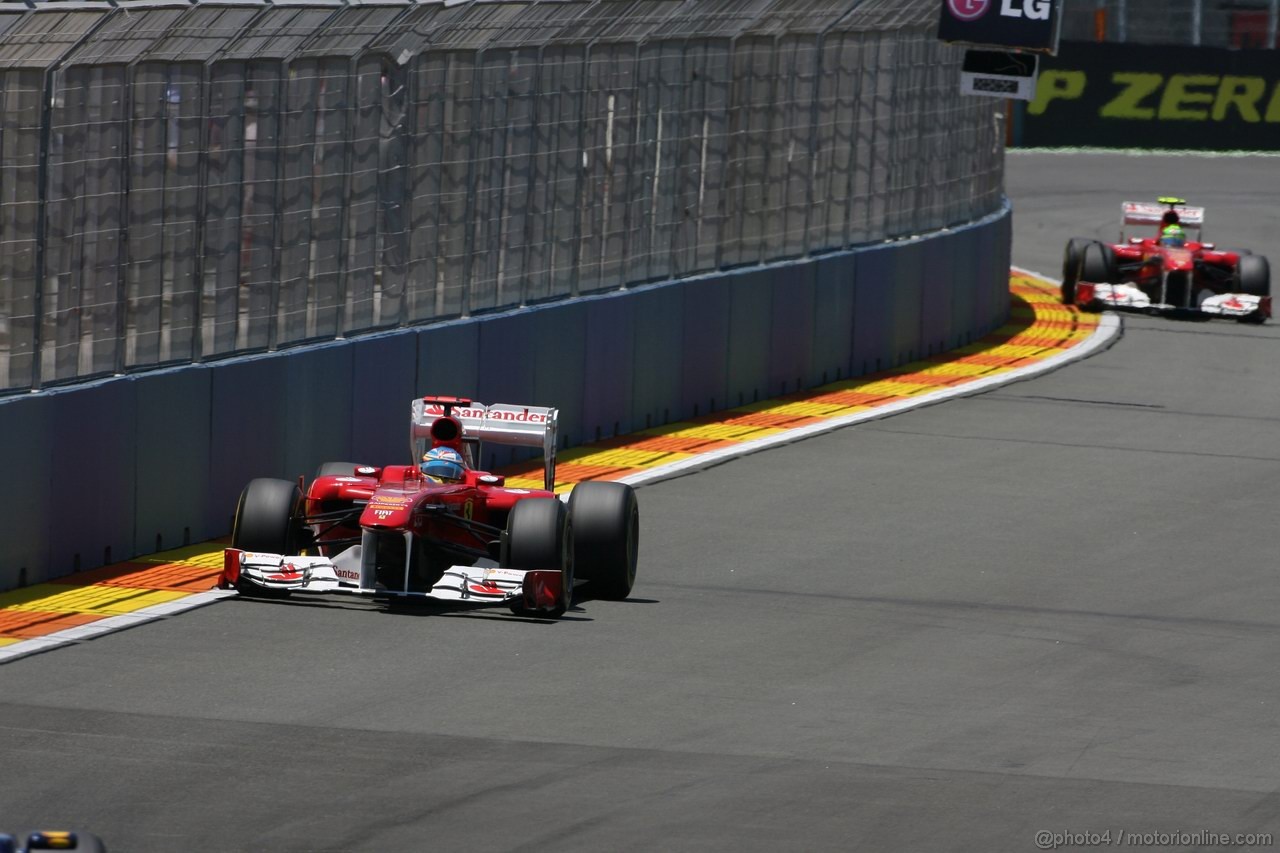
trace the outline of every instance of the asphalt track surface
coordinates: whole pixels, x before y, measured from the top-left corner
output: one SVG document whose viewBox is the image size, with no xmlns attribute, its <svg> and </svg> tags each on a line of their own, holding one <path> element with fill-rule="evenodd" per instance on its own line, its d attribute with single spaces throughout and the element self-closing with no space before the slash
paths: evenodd
<svg viewBox="0 0 1280 853">
<path fill-rule="evenodd" d="M 1045 376 L 813 438 L 642 488 L 642 575 L 630 602 L 585 601 L 561 623 L 422 609 L 386 612 L 361 602 L 282 603 L 235 600 L 0 667 L 0 829 L 69 825 L 98 832 L 113 851 L 238 850 L 1036 850 L 1036 833 L 1280 832 L 1280 678 L 1280 587 L 1275 583 L 1280 453 L 1280 328 L 1133 318 L 1113 348 Z M 1176 192 L 1208 207 L 1209 236 L 1280 259 L 1280 160 L 1016 154 L 1008 161 L 1017 264 L 1053 274 L 1068 236 L 1111 236 L 1122 200 Z"/>
</svg>

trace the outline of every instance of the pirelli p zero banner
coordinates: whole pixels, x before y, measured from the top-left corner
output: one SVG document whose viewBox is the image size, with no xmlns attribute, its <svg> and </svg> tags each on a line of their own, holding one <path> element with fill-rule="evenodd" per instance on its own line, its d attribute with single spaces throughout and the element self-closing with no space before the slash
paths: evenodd
<svg viewBox="0 0 1280 853">
<path fill-rule="evenodd" d="M 1014 145 L 1042 147 L 1077 146 L 1237 150 L 1280 150 L 1280 51 L 1063 42 L 1058 57 L 1042 59 L 1036 98 L 1022 108 L 1014 128 Z"/>
</svg>

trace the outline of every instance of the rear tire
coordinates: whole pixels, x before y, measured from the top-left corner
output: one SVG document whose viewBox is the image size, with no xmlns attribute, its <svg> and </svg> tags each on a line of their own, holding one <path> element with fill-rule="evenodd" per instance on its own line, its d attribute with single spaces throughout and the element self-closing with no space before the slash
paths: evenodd
<svg viewBox="0 0 1280 853">
<path fill-rule="evenodd" d="M 1094 242 L 1085 247 L 1081 258 L 1080 279 L 1095 283 L 1115 283 L 1117 279 L 1115 254 L 1111 248 L 1101 243 Z"/>
<path fill-rule="evenodd" d="M 355 476 L 357 468 L 362 467 L 359 463 L 347 462 L 325 462 L 319 466 L 313 479 L 317 479 L 324 476 Z"/>
<path fill-rule="evenodd" d="M 1066 245 L 1063 262 L 1061 292 L 1061 300 L 1063 304 L 1072 305 L 1075 300 L 1075 286 L 1079 279 L 1081 259 L 1084 250 L 1092 241 L 1086 238 L 1072 238 Z"/>
<path fill-rule="evenodd" d="M 578 576 L 590 582 L 590 595 L 607 600 L 624 600 L 630 594 L 636 578 L 639 534 L 638 507 L 634 489 L 627 484 L 604 482 L 579 483 L 570 493 L 569 510 L 574 532 L 574 564 Z"/>
<path fill-rule="evenodd" d="M 1237 272 L 1242 293 L 1260 296 L 1270 296 L 1270 279 L 1269 262 L 1265 257 L 1257 255 L 1240 256 Z"/>
<path fill-rule="evenodd" d="M 512 600 L 511 611 L 519 615 L 560 617 L 572 605 L 574 567 L 570 518 L 564 504 L 556 498 L 527 498 L 515 504 L 508 518 L 507 531 L 507 565 L 511 568 L 523 570 L 560 570 L 562 589 L 561 599 L 553 611 L 526 610 L 521 599 Z"/>
</svg>

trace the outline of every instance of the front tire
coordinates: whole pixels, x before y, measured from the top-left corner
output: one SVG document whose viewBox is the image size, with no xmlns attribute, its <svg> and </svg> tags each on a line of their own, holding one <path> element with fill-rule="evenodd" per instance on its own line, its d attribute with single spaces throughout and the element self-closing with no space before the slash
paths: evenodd
<svg viewBox="0 0 1280 853">
<path fill-rule="evenodd" d="M 570 493 L 569 512 L 574 532 L 574 560 L 578 576 L 589 582 L 592 596 L 608 600 L 624 600 L 630 594 L 636 578 L 639 534 L 638 507 L 634 489 L 627 484 L 604 482 L 579 483 Z"/>
<path fill-rule="evenodd" d="M 507 527 L 507 565 L 511 568 L 523 570 L 559 570 L 561 574 L 561 599 L 551 612 L 539 610 L 526 610 L 521 599 L 513 600 L 511 611 L 519 615 L 560 617 L 572 605 L 574 578 L 574 566 L 570 517 L 563 503 L 555 498 L 527 498 L 516 503 L 509 516 Z"/>
<path fill-rule="evenodd" d="M 296 482 L 264 478 L 251 480 L 241 495 L 236 509 L 231 546 L 241 550 L 286 555 L 296 555 L 302 531 L 297 517 L 302 495 Z M 242 594 L 266 598 L 283 598 L 289 595 L 287 590 L 266 589 L 241 579 L 236 586 Z"/>
<path fill-rule="evenodd" d="M 1063 304 L 1070 305 L 1074 304 L 1076 285 L 1079 279 L 1081 259 L 1085 248 L 1094 241 L 1084 238 L 1072 238 L 1066 245 L 1063 262 L 1061 292 L 1061 300 Z"/>
<path fill-rule="evenodd" d="M 1260 296 L 1267 296 L 1271 295 L 1269 263 L 1265 256 L 1253 255 L 1240 256 L 1237 270 L 1242 293 Z"/>
<path fill-rule="evenodd" d="M 301 499 L 301 493 L 297 484 L 289 481 L 262 478 L 252 480 L 242 493 L 236 511 L 232 539 L 233 547 L 241 550 L 288 555 L 294 554 L 299 538 L 297 512 Z"/>
</svg>

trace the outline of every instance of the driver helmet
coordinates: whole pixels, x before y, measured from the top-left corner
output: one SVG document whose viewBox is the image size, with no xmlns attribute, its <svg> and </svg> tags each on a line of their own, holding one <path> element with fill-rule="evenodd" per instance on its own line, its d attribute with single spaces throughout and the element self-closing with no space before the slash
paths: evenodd
<svg viewBox="0 0 1280 853">
<path fill-rule="evenodd" d="M 1179 224 L 1170 224 L 1163 229 L 1160 239 L 1160 245 L 1168 247 L 1183 247 L 1186 242 L 1186 236 L 1185 231 Z"/>
<path fill-rule="evenodd" d="M 423 474 L 446 482 L 460 482 L 464 477 L 465 464 L 462 455 L 457 451 L 449 447 L 434 447 L 424 455 L 420 468 Z"/>
</svg>

